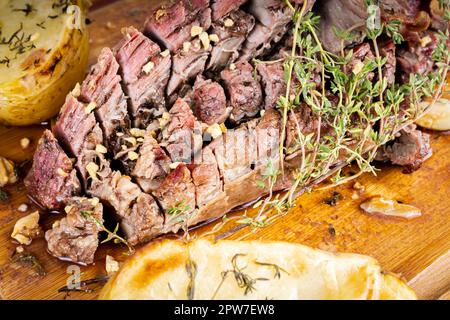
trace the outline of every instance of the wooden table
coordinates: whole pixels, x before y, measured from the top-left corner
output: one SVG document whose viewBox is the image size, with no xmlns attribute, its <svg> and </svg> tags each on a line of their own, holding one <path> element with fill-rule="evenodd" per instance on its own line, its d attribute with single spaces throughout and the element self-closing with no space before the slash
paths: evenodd
<svg viewBox="0 0 450 320">
<path fill-rule="evenodd" d="M 300 197 L 287 215 L 270 226 L 251 233 L 249 227 L 233 235 L 229 238 L 281 240 L 296 242 L 325 249 L 367 254 L 378 259 L 384 270 L 403 276 L 416 291 L 420 298 L 433 299 L 449 297 L 450 283 L 450 135 L 433 134 L 431 140 L 434 156 L 426 162 L 420 170 L 411 174 L 403 174 L 401 168 L 385 165 L 377 176 L 366 174 L 358 180 L 366 189 L 361 195 L 352 188 L 353 183 L 333 190 L 318 190 Z M 25 215 L 17 210 L 20 204 L 29 203 L 29 213 L 36 209 L 27 198 L 25 187 L 21 183 L 7 188 L 12 198 L 5 204 L 0 204 L 0 297 L 4 299 L 58 299 L 67 298 L 94 299 L 98 291 L 87 293 L 72 292 L 68 297 L 57 290 L 65 285 L 69 276 L 67 269 L 71 264 L 54 259 L 46 252 L 44 239 L 38 239 L 25 249 L 37 257 L 44 267 L 46 276 L 36 275 L 33 270 L 11 261 L 11 256 L 17 246 L 9 237 L 17 219 Z M 120 28 L 130 25 L 141 26 L 149 9 L 148 0 L 125 0 L 102 6 L 106 1 L 100 1 L 90 15 L 91 47 L 91 63 L 95 62 L 97 56 L 102 47 L 113 45 L 121 37 Z M 18 163 L 31 158 L 43 127 L 34 126 L 23 128 L 10 128 L 0 127 L 0 155 L 10 158 Z M 411 220 L 389 219 L 365 215 L 358 207 L 364 199 L 376 195 L 380 195 L 420 207 L 424 216 Z M 101 245 L 95 265 L 81 268 L 83 281 L 105 273 L 104 259 L 107 253 L 119 260 L 124 260 L 123 249 L 110 245 Z M 335 190 L 344 197 L 334 207 L 323 203 Z M 42 215 L 41 219 L 44 229 L 49 229 L 56 216 Z M 32 138 L 32 145 L 26 150 L 20 149 L 19 142 L 22 137 Z M 200 235 L 211 229 L 210 225 L 193 231 L 193 235 Z M 247 214 L 255 213 L 255 209 L 250 209 Z M 243 210 L 233 215 L 243 215 Z"/>
</svg>

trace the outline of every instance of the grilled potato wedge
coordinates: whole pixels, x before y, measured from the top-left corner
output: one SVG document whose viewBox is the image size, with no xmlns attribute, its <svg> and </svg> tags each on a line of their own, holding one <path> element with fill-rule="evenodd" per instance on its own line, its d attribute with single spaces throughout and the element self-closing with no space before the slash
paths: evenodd
<svg viewBox="0 0 450 320">
<path fill-rule="evenodd" d="M 7 0 L 0 2 L 0 55 L 0 124 L 17 125 L 27 125 L 40 122 L 56 115 L 64 101 L 66 95 L 76 83 L 84 77 L 86 70 L 88 58 L 88 36 L 85 23 L 85 13 L 87 9 L 87 3 L 83 0 L 56 1 L 50 0 Z"/>
<path fill-rule="evenodd" d="M 214 243 L 207 240 L 195 240 L 189 243 L 173 240 L 166 240 L 147 245 L 126 261 L 119 271 L 107 282 L 100 295 L 99 299 L 264 299 L 416 299 L 415 293 L 401 280 L 391 275 L 385 275 L 376 260 L 367 256 L 355 254 L 335 254 L 307 247 L 302 245 L 283 242 L 239 241 L 221 241 Z"/>
</svg>

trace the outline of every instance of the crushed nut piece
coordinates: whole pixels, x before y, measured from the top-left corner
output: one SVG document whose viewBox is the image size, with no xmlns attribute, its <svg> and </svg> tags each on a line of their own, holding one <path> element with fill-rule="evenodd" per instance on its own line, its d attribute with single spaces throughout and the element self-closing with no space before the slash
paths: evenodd
<svg viewBox="0 0 450 320">
<path fill-rule="evenodd" d="M 16 175 L 15 167 L 13 162 L 3 157 L 0 157 L 0 187 L 3 187 L 8 184 L 12 184 L 17 182 L 18 180 L 17 173 Z"/>
<path fill-rule="evenodd" d="M 130 151 L 129 153 L 128 151 L 128 156 L 129 160 L 133 161 L 138 159 L 139 157 L 139 156 L 136 152 L 132 151 Z"/>
<path fill-rule="evenodd" d="M 11 237 L 19 242 L 20 244 L 27 245 L 31 244 L 32 240 L 37 237 L 41 234 L 41 230 L 39 226 L 39 220 L 40 216 L 38 211 L 34 212 L 18 220 L 15 225 Z"/>
<path fill-rule="evenodd" d="M 28 148 L 30 144 L 30 139 L 28 138 L 22 138 L 20 141 L 21 148 L 24 149 Z"/>
<path fill-rule="evenodd" d="M 97 173 L 99 169 L 99 167 L 96 163 L 92 162 L 91 162 L 87 164 L 86 169 L 89 174 L 89 175 L 92 179 L 97 180 Z"/>
<path fill-rule="evenodd" d="M 228 18 L 224 21 L 224 26 L 227 27 L 232 27 L 234 25 L 234 21 L 232 19 Z"/>
<path fill-rule="evenodd" d="M 203 28 L 200 26 L 198 26 L 194 25 L 193 27 L 192 25 L 191 32 L 191 37 L 195 37 L 199 35 L 203 32 Z"/>
<path fill-rule="evenodd" d="M 98 153 L 102 154 L 106 154 L 107 152 L 107 148 L 101 144 L 97 144 L 95 150 Z"/>
<path fill-rule="evenodd" d="M 150 72 L 154 67 L 154 63 L 151 61 L 149 62 L 148 63 L 144 65 L 142 69 L 145 74 L 149 74 Z"/>
</svg>

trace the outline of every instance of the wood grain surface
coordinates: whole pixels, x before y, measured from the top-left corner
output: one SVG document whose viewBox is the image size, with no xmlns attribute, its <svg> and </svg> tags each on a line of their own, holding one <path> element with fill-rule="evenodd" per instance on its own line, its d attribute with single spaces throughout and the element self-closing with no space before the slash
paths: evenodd
<svg viewBox="0 0 450 320">
<path fill-rule="evenodd" d="M 334 189 L 316 190 L 300 197 L 288 214 L 268 227 L 253 230 L 248 227 L 231 235 L 231 239 L 244 239 L 286 240 L 333 251 L 342 251 L 366 254 L 377 258 L 384 270 L 404 277 L 422 299 L 449 299 L 450 283 L 450 135 L 434 133 L 431 142 L 434 153 L 418 172 L 403 175 L 402 168 L 382 165 L 377 176 L 366 174 L 357 180 L 365 187 L 364 192 L 353 190 L 353 183 Z M 37 257 L 45 271 L 45 275 L 39 275 L 28 265 L 14 261 L 11 257 L 17 246 L 10 237 L 14 225 L 17 219 L 36 209 L 27 197 L 24 185 L 20 183 L 6 188 L 11 200 L 0 204 L 0 299 L 96 299 L 100 285 L 94 286 L 92 292 L 57 292 L 68 282 L 73 265 L 53 258 L 46 251 L 44 238 L 36 239 L 25 250 Z M 121 36 L 120 28 L 130 25 L 141 26 L 149 9 L 149 0 L 123 0 L 104 6 L 98 6 L 90 13 L 91 51 L 91 63 L 95 62 L 97 56 L 102 47 L 114 45 Z M 45 126 L 33 126 L 24 128 L 10 128 L 0 127 L 0 155 L 11 159 L 18 163 L 31 159 L 35 146 Z M 375 195 L 379 195 L 417 206 L 424 214 L 420 217 L 412 220 L 390 219 L 366 215 L 358 207 L 363 200 Z M 80 267 L 82 281 L 106 274 L 104 262 L 107 253 L 120 261 L 126 259 L 125 248 L 107 244 L 100 247 L 94 266 Z M 41 214 L 41 224 L 46 231 L 58 215 Z M 336 191 L 343 195 L 335 207 L 323 202 Z M 214 223 L 194 230 L 190 236 L 201 236 L 210 230 Z M 32 139 L 32 145 L 23 151 L 18 143 L 23 136 Z M 228 216 L 253 215 L 257 209 L 235 212 Z M 18 206 L 25 203 L 29 206 L 27 213 L 18 212 Z M 234 226 L 226 224 L 217 234 L 221 234 Z"/>
</svg>

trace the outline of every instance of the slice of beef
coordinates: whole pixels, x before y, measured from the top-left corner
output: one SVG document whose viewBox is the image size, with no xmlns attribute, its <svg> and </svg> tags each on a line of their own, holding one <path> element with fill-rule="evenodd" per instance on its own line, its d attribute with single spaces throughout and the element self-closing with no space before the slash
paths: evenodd
<svg viewBox="0 0 450 320">
<path fill-rule="evenodd" d="M 223 191 L 223 187 L 218 168 L 217 162 L 215 157 L 210 147 L 205 147 L 202 151 L 201 156 L 200 163 L 194 165 L 192 172 L 192 176 L 193 182 L 196 188 L 196 203 L 199 208 L 209 203 L 220 196 Z"/>
<path fill-rule="evenodd" d="M 163 227 L 164 218 L 154 198 L 150 195 L 142 192 L 136 199 L 134 204 L 132 206 L 130 211 L 127 216 L 123 217 L 121 221 L 121 227 L 127 237 L 127 241 L 132 245 L 144 243 L 152 239 L 156 236 L 160 234 Z"/>
<path fill-rule="evenodd" d="M 250 60 L 255 57 L 260 56 L 267 52 L 275 43 L 279 42 L 287 31 L 292 18 L 292 10 L 281 0 L 265 0 L 261 1 L 250 1 L 249 12 L 256 18 L 257 22 L 254 28 L 247 38 L 243 46 L 241 58 L 239 59 Z"/>
<path fill-rule="evenodd" d="M 221 177 L 225 185 L 226 185 L 250 172 L 257 156 L 256 145 L 256 138 L 254 129 L 257 121 L 253 120 L 234 129 L 227 130 L 226 134 L 214 140 L 209 146 L 214 152 L 220 172 Z"/>
<path fill-rule="evenodd" d="M 167 95 L 170 96 L 176 93 L 184 84 L 193 79 L 204 71 L 211 47 L 205 48 L 199 39 L 195 39 L 188 43 L 190 43 L 188 50 L 181 49 L 176 52 L 173 57 L 172 75 L 171 76 L 167 86 Z"/>
<path fill-rule="evenodd" d="M 184 163 L 180 163 L 162 182 L 159 188 L 154 192 L 154 196 L 158 201 L 165 213 L 165 230 L 175 232 L 179 230 L 184 222 L 188 220 L 189 216 L 195 212 L 196 204 L 196 191 L 195 186 L 192 180 L 191 173 Z"/>
<path fill-rule="evenodd" d="M 213 72 L 219 71 L 233 62 L 239 57 L 239 52 L 246 38 L 253 28 L 255 24 L 255 20 L 253 16 L 241 10 L 231 11 L 230 14 L 214 22 L 212 26 L 212 34 L 217 35 L 219 41 L 213 45 L 213 46 L 208 64 L 207 69 Z"/>
<path fill-rule="evenodd" d="M 165 91 L 170 76 L 171 62 L 171 58 L 170 54 L 162 54 L 159 46 L 146 37 L 140 32 L 134 28 L 130 27 L 125 30 L 125 35 L 122 41 L 116 47 L 116 58 L 121 67 L 121 71 L 126 92 L 130 99 L 130 111 L 132 116 L 135 121 L 135 126 L 142 124 L 143 128 L 147 126 L 154 113 L 154 109 L 160 110 L 159 114 L 165 111 Z"/>
<path fill-rule="evenodd" d="M 74 197 L 67 202 L 66 211 L 67 215 L 60 220 L 54 223 L 52 229 L 47 231 L 45 235 L 48 250 L 52 255 L 61 259 L 84 265 L 92 264 L 94 261 L 94 256 L 99 244 L 98 235 L 101 230 L 99 224 L 103 224 L 103 209 L 102 205 L 97 198 L 90 199 Z"/>
<path fill-rule="evenodd" d="M 202 139 L 202 130 L 201 123 L 198 122 L 191 109 L 185 100 L 179 98 L 172 107 L 169 112 L 170 116 L 169 122 L 163 130 L 162 134 L 163 138 L 161 146 L 164 146 L 173 162 L 178 162 L 182 161 L 187 163 L 191 162 L 193 156 L 201 150 L 203 142 Z"/>
<path fill-rule="evenodd" d="M 221 72 L 221 77 L 225 86 L 229 99 L 228 106 L 232 108 L 232 112 L 230 119 L 234 121 L 239 121 L 246 117 L 253 117 L 263 108 L 263 99 L 261 87 L 259 81 L 254 76 L 253 68 L 247 61 L 240 61 Z"/>
<path fill-rule="evenodd" d="M 85 107 L 87 106 L 80 102 L 70 94 L 66 98 L 66 100 L 59 114 L 58 118 L 54 127 L 53 132 L 56 137 L 67 150 L 69 150 L 72 156 L 79 156 L 85 139 L 89 132 L 92 130 L 96 123 L 94 114 Z"/>
<path fill-rule="evenodd" d="M 104 48 L 101 52 L 98 58 L 98 62 L 92 67 L 90 72 L 84 81 L 81 87 L 81 93 L 79 100 L 85 103 L 91 103 L 91 106 L 95 107 L 95 113 L 105 134 L 105 139 L 108 140 L 113 133 L 119 128 L 128 126 L 127 105 L 125 97 L 121 87 L 121 78 L 118 74 L 119 66 L 110 48 Z"/>
<path fill-rule="evenodd" d="M 258 63 L 256 66 L 257 71 L 261 77 L 261 81 L 264 91 L 265 96 L 265 100 L 264 104 L 266 109 L 272 108 L 276 108 L 277 102 L 280 96 L 284 96 L 286 93 L 286 82 L 284 74 L 284 67 L 282 61 L 277 62 L 263 63 Z"/>
<path fill-rule="evenodd" d="M 193 89 L 192 99 L 193 107 L 193 111 L 196 117 L 203 122 L 209 125 L 216 123 L 223 123 L 227 118 L 229 114 L 227 107 L 226 97 L 223 89 L 220 84 L 209 79 L 207 80 L 200 76 L 198 76 Z"/>
<path fill-rule="evenodd" d="M 32 167 L 24 181 L 30 195 L 44 207 L 50 210 L 60 210 L 71 197 L 79 194 L 81 190 L 79 181 L 73 168 L 72 162 L 62 149 L 53 135 L 49 130 L 45 130 L 43 135 L 40 140 L 34 155 Z"/>
<path fill-rule="evenodd" d="M 274 109 L 268 109 L 264 114 L 259 120 L 257 125 L 255 129 L 257 146 L 257 155 L 256 166 L 267 165 L 270 161 L 274 167 L 279 162 L 280 156 L 279 148 L 280 146 L 280 141 L 281 129 L 282 121 L 280 113 Z"/>
<path fill-rule="evenodd" d="M 209 0 L 179 0 L 171 1 L 167 4 L 163 4 L 155 9 L 145 24 L 144 33 L 160 43 L 166 48 L 168 48 L 171 52 L 175 52 L 182 47 L 183 43 L 191 39 L 191 30 L 193 26 L 199 26 L 206 30 L 211 26 L 211 9 L 209 9 Z"/>
<path fill-rule="evenodd" d="M 410 74 L 418 73 L 421 74 L 426 74 L 432 71 L 434 66 L 434 62 L 432 58 L 432 54 L 438 44 L 437 34 L 431 30 L 427 32 L 415 33 L 409 33 L 408 45 L 407 48 L 399 48 L 397 56 L 397 63 L 401 77 L 401 78 L 405 83 L 409 81 Z M 449 46 L 450 48 L 450 41 Z"/>
<path fill-rule="evenodd" d="M 171 161 L 163 149 L 159 146 L 157 141 L 153 137 L 150 132 L 147 131 L 144 138 L 142 145 L 139 151 L 139 156 L 132 172 L 132 176 L 135 177 L 139 185 L 145 192 L 149 192 L 157 190 L 161 182 L 170 171 L 170 167 Z"/>
<path fill-rule="evenodd" d="M 216 21 L 222 18 L 231 12 L 238 8 L 248 0 L 212 0 L 211 9 L 212 7 L 212 21 Z"/>
<path fill-rule="evenodd" d="M 156 235 L 162 227 L 162 218 L 159 209 L 154 200 L 151 196 L 142 192 L 138 185 L 132 182 L 130 177 L 122 175 L 120 172 L 116 171 L 106 177 L 97 179 L 93 181 L 89 191 L 90 194 L 98 198 L 109 207 L 113 209 L 119 220 L 122 228 L 130 244 L 134 245 L 142 241 L 146 241 Z"/>
<path fill-rule="evenodd" d="M 404 166 L 407 172 L 412 172 L 420 168 L 423 162 L 433 155 L 429 142 L 429 134 L 424 133 L 416 129 L 415 125 L 410 125 L 399 132 L 398 137 L 391 143 L 385 146 L 383 146 L 380 152 L 382 157 L 389 160 L 394 164 Z"/>
</svg>

